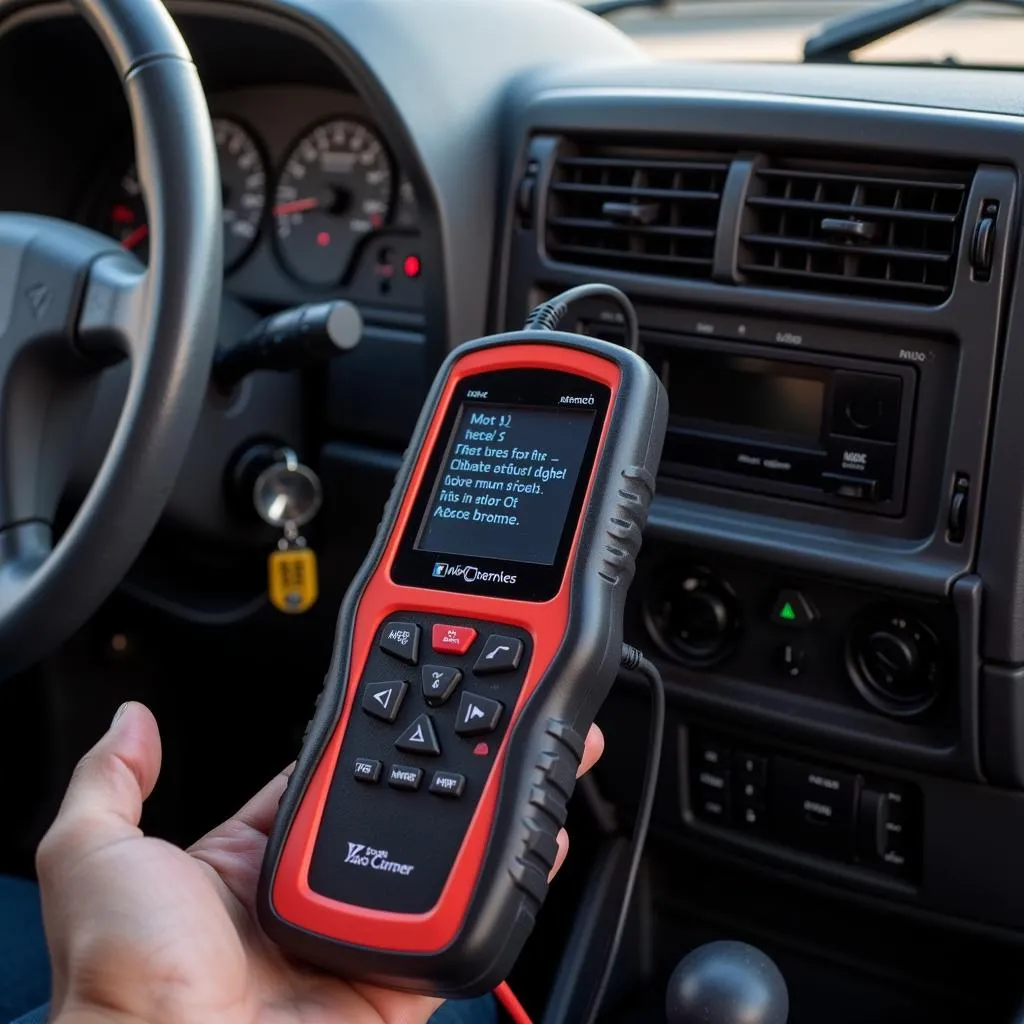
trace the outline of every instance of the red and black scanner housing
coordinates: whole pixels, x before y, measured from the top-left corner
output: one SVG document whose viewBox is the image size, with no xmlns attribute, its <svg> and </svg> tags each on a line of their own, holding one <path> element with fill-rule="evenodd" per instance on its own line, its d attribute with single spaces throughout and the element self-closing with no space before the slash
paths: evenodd
<svg viewBox="0 0 1024 1024">
<path fill-rule="evenodd" d="M 269 936 L 290 953 L 346 977 L 439 996 L 467 997 L 487 992 L 506 977 L 530 932 L 543 899 L 588 729 L 616 677 L 620 662 L 624 605 L 654 488 L 667 419 L 666 391 L 647 363 L 628 349 L 571 333 L 526 331 L 468 342 L 451 353 L 438 373 L 393 488 L 371 550 L 342 603 L 331 667 L 268 844 L 258 894 L 259 920 Z M 426 516 L 453 448 L 449 445 L 462 403 L 481 395 L 510 407 L 561 409 L 560 401 L 592 401 L 593 420 L 553 564 L 472 557 L 481 579 L 432 576 L 439 554 L 422 550 Z M 494 696 L 505 708 L 498 728 L 481 743 L 470 743 L 451 732 L 456 700 L 434 710 L 420 705 L 418 666 L 400 664 L 380 646 L 385 626 L 396 621 L 415 627 L 424 651 L 417 661 L 443 660 L 465 673 L 463 685 Z M 426 711 L 436 722 L 442 753 L 426 768 L 453 768 L 468 780 L 459 801 L 427 792 L 403 792 L 352 778 L 354 758 L 426 763 L 426 759 L 394 752 L 394 736 Z M 473 662 L 428 651 L 432 629 L 438 622 L 520 640 L 524 654 L 518 668 L 504 676 L 473 676 Z M 400 719 L 387 724 L 360 713 L 368 680 L 403 675 L 409 685 Z M 352 849 L 375 849 L 374 869 L 349 863 Z M 505 579 L 488 583 L 490 568 Z"/>
</svg>

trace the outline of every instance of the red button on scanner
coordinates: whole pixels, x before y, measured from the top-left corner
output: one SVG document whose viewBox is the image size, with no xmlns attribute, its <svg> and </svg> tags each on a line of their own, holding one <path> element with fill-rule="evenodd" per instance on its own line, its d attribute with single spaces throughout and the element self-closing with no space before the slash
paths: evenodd
<svg viewBox="0 0 1024 1024">
<path fill-rule="evenodd" d="M 472 627 L 441 624 L 435 624 L 432 628 L 432 646 L 434 651 L 461 654 L 467 653 L 477 636 L 477 631 Z"/>
</svg>

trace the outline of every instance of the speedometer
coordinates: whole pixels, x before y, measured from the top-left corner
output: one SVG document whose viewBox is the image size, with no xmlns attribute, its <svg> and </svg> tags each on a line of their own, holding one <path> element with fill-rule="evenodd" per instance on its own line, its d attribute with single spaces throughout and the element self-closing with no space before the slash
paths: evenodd
<svg viewBox="0 0 1024 1024">
<path fill-rule="evenodd" d="M 294 276 L 311 285 L 328 286 L 340 282 L 348 269 L 355 248 L 362 237 L 384 226 L 390 214 L 393 198 L 393 178 L 391 162 L 380 138 L 363 123 L 339 118 L 318 125 L 302 138 L 288 157 L 276 190 L 273 211 L 278 248 L 283 262 Z"/>
</svg>

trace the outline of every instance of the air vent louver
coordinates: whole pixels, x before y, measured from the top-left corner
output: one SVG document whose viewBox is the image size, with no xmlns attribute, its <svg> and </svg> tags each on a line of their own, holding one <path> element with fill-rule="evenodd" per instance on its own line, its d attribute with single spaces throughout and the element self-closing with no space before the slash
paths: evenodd
<svg viewBox="0 0 1024 1024">
<path fill-rule="evenodd" d="M 846 165 L 775 162 L 755 170 L 743 222 L 738 266 L 748 280 L 772 286 L 936 305 L 951 293 L 969 175 L 878 167 L 862 168 Z"/>
<path fill-rule="evenodd" d="M 563 147 L 554 169 L 550 188 L 546 224 L 546 247 L 551 258 L 563 262 L 650 275 L 703 279 L 711 275 L 721 196 L 730 161 L 725 157 L 686 150 L 577 144 Z"/>
</svg>

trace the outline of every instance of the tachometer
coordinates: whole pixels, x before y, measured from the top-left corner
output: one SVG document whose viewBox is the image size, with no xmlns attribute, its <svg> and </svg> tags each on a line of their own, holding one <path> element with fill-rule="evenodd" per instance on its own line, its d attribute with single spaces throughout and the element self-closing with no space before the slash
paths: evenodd
<svg viewBox="0 0 1024 1024">
<path fill-rule="evenodd" d="M 226 270 L 234 267 L 247 255 L 257 238 L 266 206 L 267 196 L 266 169 L 258 147 L 249 132 L 236 122 L 220 118 L 213 121 L 214 135 L 217 147 L 222 185 L 224 240 L 224 262 Z"/>
<path fill-rule="evenodd" d="M 230 270 L 246 256 L 257 239 L 266 205 L 267 194 L 265 165 L 257 145 L 248 131 L 238 123 L 225 118 L 217 118 L 213 122 L 222 186 L 225 270 Z M 148 219 L 136 168 L 133 163 L 124 174 L 116 187 L 108 209 L 106 231 L 144 261 L 148 260 Z"/>
<path fill-rule="evenodd" d="M 393 177 L 391 163 L 382 141 L 370 128 L 353 120 L 339 119 L 320 124 L 299 141 L 287 159 L 275 193 L 274 215 L 276 236 L 281 257 L 292 274 L 308 284 L 326 286 L 338 283 L 347 272 L 354 250 L 361 237 L 382 227 L 389 217 L 393 196 Z"/>
</svg>

